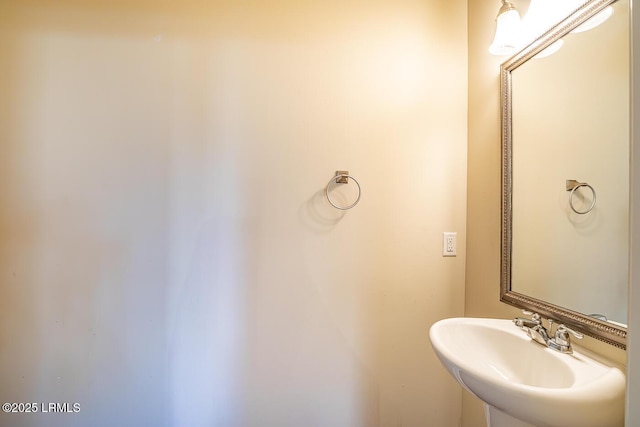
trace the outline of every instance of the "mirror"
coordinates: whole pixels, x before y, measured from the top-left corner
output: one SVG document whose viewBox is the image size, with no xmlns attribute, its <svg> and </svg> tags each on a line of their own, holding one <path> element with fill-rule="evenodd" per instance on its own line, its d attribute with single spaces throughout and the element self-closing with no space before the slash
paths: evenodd
<svg viewBox="0 0 640 427">
<path fill-rule="evenodd" d="M 620 348 L 626 348 L 627 298 L 629 262 L 629 95 L 630 91 L 629 0 L 591 0 L 501 66 L 503 165 L 501 301 L 539 313 Z M 598 18 L 611 11 L 611 15 L 605 22 L 587 31 L 581 31 Z"/>
</svg>

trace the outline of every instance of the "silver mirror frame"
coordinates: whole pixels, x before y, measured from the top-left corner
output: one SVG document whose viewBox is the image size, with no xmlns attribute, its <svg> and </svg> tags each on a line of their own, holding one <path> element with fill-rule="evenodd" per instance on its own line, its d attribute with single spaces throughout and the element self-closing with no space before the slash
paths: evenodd
<svg viewBox="0 0 640 427">
<path fill-rule="evenodd" d="M 561 22 L 502 64 L 500 82 L 501 86 L 502 154 L 502 189 L 501 278 L 500 301 L 524 309 L 536 312 L 546 318 L 551 318 L 587 335 L 626 350 L 627 329 L 557 305 L 516 292 L 511 290 L 512 216 L 512 72 L 520 66 L 616 1 L 617 0 L 590 0 Z"/>
</svg>

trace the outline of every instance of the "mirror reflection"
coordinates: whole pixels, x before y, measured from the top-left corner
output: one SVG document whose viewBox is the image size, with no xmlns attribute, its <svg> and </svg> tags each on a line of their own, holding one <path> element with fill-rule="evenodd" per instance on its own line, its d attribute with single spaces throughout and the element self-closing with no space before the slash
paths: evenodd
<svg viewBox="0 0 640 427">
<path fill-rule="evenodd" d="M 512 289 L 587 314 L 601 314 L 612 320 L 626 323 L 626 298 L 628 278 L 629 145 L 629 59 L 627 0 L 620 0 L 615 5 L 615 12 L 606 22 L 589 31 L 565 35 L 563 47 L 553 55 L 532 59 L 512 72 L 513 156 Z M 566 180 L 575 180 L 589 184 L 594 191 L 583 185 L 572 193 L 566 190 Z M 585 212 L 593 201 L 595 190 L 596 202 L 590 212 Z"/>
<path fill-rule="evenodd" d="M 607 2 L 594 0 L 585 5 L 585 10 L 594 4 L 606 5 L 607 20 L 587 31 L 581 31 L 596 21 L 589 20 L 577 29 L 561 25 L 503 64 L 503 141 L 505 148 L 503 234 L 503 269 L 502 300 L 531 309 L 530 303 L 543 305 L 552 315 L 557 314 L 592 332 L 613 326 L 615 334 L 626 335 L 622 328 L 626 324 L 629 259 L 629 93 L 630 89 L 629 0 Z M 548 47 L 539 53 L 536 44 Z"/>
</svg>

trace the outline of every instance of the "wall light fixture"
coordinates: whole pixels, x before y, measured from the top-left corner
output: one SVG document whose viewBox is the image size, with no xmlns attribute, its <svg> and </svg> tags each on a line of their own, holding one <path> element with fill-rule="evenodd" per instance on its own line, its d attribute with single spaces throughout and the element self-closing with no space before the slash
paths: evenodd
<svg viewBox="0 0 640 427">
<path fill-rule="evenodd" d="M 491 54 L 498 56 L 512 55 L 530 43 L 574 12 L 586 2 L 586 0 L 531 0 L 526 14 L 522 20 L 518 11 L 510 0 L 502 0 L 502 5 L 496 18 L 496 30 L 494 39 L 489 48 Z M 582 25 L 571 32 L 576 33 L 586 31 L 599 25 L 608 19 L 614 10 L 609 6 Z M 535 57 L 548 56 L 560 48 L 563 43 L 556 43 L 549 51 Z"/>
<path fill-rule="evenodd" d="M 508 0 L 502 0 L 502 5 L 496 18 L 496 29 L 494 38 L 489 48 L 491 54 L 499 56 L 512 54 L 518 51 L 521 46 L 521 31 L 522 29 L 520 15 L 518 11 L 512 3 Z"/>
</svg>

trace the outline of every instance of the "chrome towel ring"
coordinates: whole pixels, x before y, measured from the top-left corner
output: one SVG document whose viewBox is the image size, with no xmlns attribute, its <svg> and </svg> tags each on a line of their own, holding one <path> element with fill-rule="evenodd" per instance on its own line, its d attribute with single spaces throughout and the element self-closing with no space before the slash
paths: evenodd
<svg viewBox="0 0 640 427">
<path fill-rule="evenodd" d="M 348 171 L 336 171 L 335 176 L 330 179 L 325 188 L 325 195 L 329 203 L 335 208 L 341 210 L 348 210 L 352 208 L 357 205 L 360 200 L 361 196 L 361 188 L 359 182 L 353 176 L 349 175 Z M 351 204 L 347 206 L 341 206 L 336 204 L 330 197 L 329 192 L 329 188 L 332 183 L 342 183 L 347 184 L 349 178 L 353 180 L 357 187 L 358 193 L 356 200 Z"/>
<path fill-rule="evenodd" d="M 592 186 L 587 183 L 582 183 L 575 180 L 566 180 L 566 191 L 570 191 L 569 199 L 569 203 L 570 207 L 575 213 L 580 214 L 586 214 L 592 211 L 595 206 L 596 202 L 596 191 Z M 581 211 L 576 209 L 573 203 L 573 198 L 575 193 L 577 189 L 582 188 L 580 187 L 585 187 L 590 189 L 592 193 L 593 197 L 591 205 L 585 210 Z"/>
</svg>

